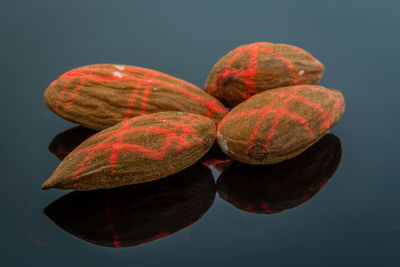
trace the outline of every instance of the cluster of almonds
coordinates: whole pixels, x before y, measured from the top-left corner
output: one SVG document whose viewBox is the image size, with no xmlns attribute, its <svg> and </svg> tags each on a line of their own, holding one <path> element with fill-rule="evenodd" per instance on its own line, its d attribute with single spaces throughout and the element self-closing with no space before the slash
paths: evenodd
<svg viewBox="0 0 400 267">
<path fill-rule="evenodd" d="M 295 157 L 322 138 L 328 130 L 338 122 L 344 113 L 344 100 L 340 91 L 316 86 L 324 71 L 323 65 L 306 51 L 292 45 L 265 43 L 254 43 L 236 48 L 218 61 L 209 75 L 204 91 L 187 82 L 154 70 L 124 65 L 101 64 L 81 67 L 67 72 L 54 81 L 45 92 L 44 99 L 47 106 L 57 114 L 64 118 L 100 132 L 85 141 L 67 156 L 43 185 L 43 189 L 53 188 L 87 190 L 116 187 L 147 182 L 162 178 L 185 169 L 200 160 L 213 144 L 216 136 L 221 150 L 233 159 L 249 164 L 271 164 Z"/>
</svg>

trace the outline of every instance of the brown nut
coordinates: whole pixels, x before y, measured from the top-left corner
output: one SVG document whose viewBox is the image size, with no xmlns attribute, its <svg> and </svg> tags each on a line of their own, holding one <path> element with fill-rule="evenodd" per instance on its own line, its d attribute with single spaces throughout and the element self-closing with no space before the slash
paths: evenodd
<svg viewBox="0 0 400 267">
<path fill-rule="evenodd" d="M 258 94 L 249 99 L 232 109 L 228 115 L 219 123 L 217 133 L 217 140 L 223 152 L 236 160 L 250 164 L 269 164 L 279 162 L 296 156 L 323 137 L 327 131 L 337 123 L 343 115 L 345 106 L 343 96 L 339 90 L 325 88 L 321 86 L 309 85 L 300 85 L 273 89 Z"/>
<path fill-rule="evenodd" d="M 241 46 L 231 51 L 217 62 L 213 68 L 209 76 L 205 86 L 205 91 L 219 99 L 222 103 L 228 107 L 233 107 L 256 94 L 269 89 L 301 84 L 317 84 L 319 81 L 324 71 L 324 66 L 315 58 L 309 53 L 298 47 L 285 44 L 276 44 L 265 42 L 260 42 Z"/>
</svg>

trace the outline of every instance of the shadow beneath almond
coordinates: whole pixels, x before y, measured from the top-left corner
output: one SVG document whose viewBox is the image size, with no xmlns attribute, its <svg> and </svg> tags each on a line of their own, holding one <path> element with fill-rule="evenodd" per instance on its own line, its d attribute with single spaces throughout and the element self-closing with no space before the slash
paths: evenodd
<svg viewBox="0 0 400 267">
<path fill-rule="evenodd" d="M 127 247 L 140 245 L 170 235 L 187 227 L 200 219 L 211 206 L 215 198 L 216 189 L 214 180 L 211 171 L 199 163 L 181 172 L 153 182 L 110 189 L 83 192 L 79 191 L 72 192 L 58 199 L 45 208 L 44 212 L 54 223 L 67 232 L 83 240 L 97 245 L 109 247 Z"/>
<path fill-rule="evenodd" d="M 332 134 L 327 134 L 318 142 L 296 157 L 277 164 L 252 166 L 238 162 L 232 163 L 221 175 L 217 181 L 217 191 L 220 197 L 232 204 L 237 208 L 251 213 L 268 214 L 274 214 L 298 206 L 312 198 L 328 181 L 332 177 L 339 165 L 342 153 L 341 144 L 339 138 Z"/>
</svg>

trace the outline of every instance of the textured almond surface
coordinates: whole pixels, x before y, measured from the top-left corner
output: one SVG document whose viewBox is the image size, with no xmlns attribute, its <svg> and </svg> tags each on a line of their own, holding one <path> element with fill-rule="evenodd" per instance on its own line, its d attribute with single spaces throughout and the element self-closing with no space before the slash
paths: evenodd
<svg viewBox="0 0 400 267">
<path fill-rule="evenodd" d="M 84 190 L 89 190 L 115 187 L 152 181 L 180 171 L 190 166 L 199 160 L 211 147 L 215 138 L 215 124 L 211 119 L 195 114 L 176 112 L 162 112 L 154 114 L 139 116 L 125 121 L 96 134 L 80 145 L 63 160 L 51 176 L 43 185 L 42 189 L 54 188 Z"/>
<path fill-rule="evenodd" d="M 298 47 L 285 44 L 276 44 L 265 42 L 260 42 L 241 46 L 231 51 L 217 62 L 211 71 L 205 86 L 205 91 L 216 97 L 225 105 L 229 107 L 233 107 L 254 95 L 268 89 L 300 84 L 317 84 L 324 72 L 324 66 L 309 53 Z"/>
<path fill-rule="evenodd" d="M 125 247 L 134 246 L 153 241 L 165 237 L 185 228 L 200 219 L 213 203 L 215 196 L 215 183 L 211 171 L 206 167 L 199 164 L 195 165 L 183 171 L 163 179 L 148 183 L 105 190 L 97 190 L 86 192 L 75 191 L 64 196 L 50 204 L 44 211 L 49 218 L 62 229 L 77 237 L 100 246 L 115 247 Z"/>
<path fill-rule="evenodd" d="M 339 121 L 343 114 L 345 106 L 343 96 L 339 90 L 333 89 L 327 89 L 321 86 L 309 85 L 299 85 L 269 90 L 256 95 L 232 109 L 229 114 L 218 124 L 217 139 L 222 151 L 238 161 L 250 164 L 271 164 L 294 157 L 322 138 L 325 133 Z"/>
<path fill-rule="evenodd" d="M 212 119 L 217 123 L 224 117 L 227 111 L 219 101 L 199 88 L 188 82 L 154 70 L 126 65 L 98 64 L 77 68 L 67 72 L 54 81 L 47 89 L 44 94 L 44 100 L 48 108 L 63 118 L 92 129 L 101 130 L 112 126 L 124 120 L 135 116 L 165 111 L 178 111 L 198 114 Z"/>
<path fill-rule="evenodd" d="M 328 181 L 332 177 L 340 163 L 342 151 L 340 141 L 337 137 L 331 134 L 327 134 L 322 139 L 295 158 L 276 164 L 260 166 L 250 166 L 246 164 L 235 162 L 222 173 L 217 182 L 217 188 L 219 195 L 239 209 L 254 213 L 265 213 L 270 214 L 280 212 L 287 209 L 293 208 L 305 202 L 314 196 Z"/>
</svg>

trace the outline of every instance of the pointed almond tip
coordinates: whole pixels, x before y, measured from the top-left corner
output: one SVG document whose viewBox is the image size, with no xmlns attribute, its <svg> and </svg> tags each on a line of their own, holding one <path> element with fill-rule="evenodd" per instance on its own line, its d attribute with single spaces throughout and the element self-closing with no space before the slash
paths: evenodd
<svg viewBox="0 0 400 267">
<path fill-rule="evenodd" d="M 41 187 L 42 190 L 46 190 L 50 189 L 50 186 L 44 185 L 44 183 Z"/>
<path fill-rule="evenodd" d="M 43 190 L 47 190 L 51 188 L 53 188 L 53 187 L 52 183 L 48 180 L 47 180 L 42 184 L 41 189 Z"/>
</svg>

